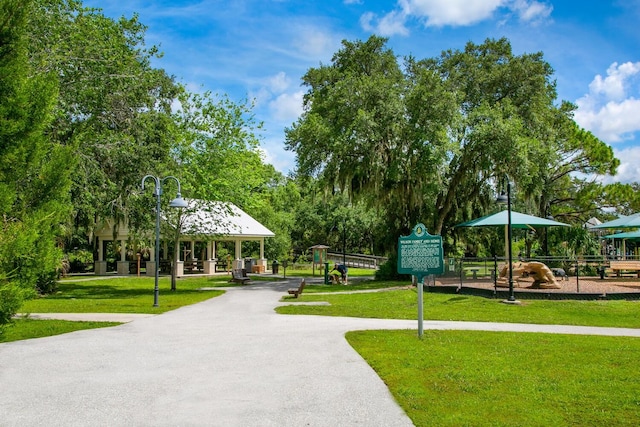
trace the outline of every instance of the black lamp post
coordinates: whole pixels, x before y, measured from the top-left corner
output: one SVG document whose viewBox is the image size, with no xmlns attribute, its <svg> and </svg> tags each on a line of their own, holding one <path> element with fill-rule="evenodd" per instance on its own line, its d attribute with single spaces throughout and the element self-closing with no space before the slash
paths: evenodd
<svg viewBox="0 0 640 427">
<path fill-rule="evenodd" d="M 511 186 L 508 177 L 506 186 L 507 188 L 506 200 L 504 194 L 500 195 L 497 200 L 500 203 L 504 203 L 506 201 L 507 207 L 508 219 L 507 223 L 508 257 L 508 274 L 509 296 L 507 302 L 512 303 L 517 302 L 514 295 L 513 278 L 512 253 L 512 234 L 511 211 Z"/>
<path fill-rule="evenodd" d="M 342 245 L 343 265 L 346 266 L 346 219 L 343 219 L 342 228 Z"/>
<path fill-rule="evenodd" d="M 179 180 L 173 176 L 169 176 L 161 179 L 161 178 L 150 175 L 146 175 L 142 180 L 141 185 L 143 191 L 145 188 L 145 181 L 149 178 L 153 179 L 155 184 L 154 196 L 156 199 L 156 216 L 155 239 L 155 275 L 154 298 L 154 307 L 158 307 L 159 289 L 159 272 L 160 260 L 159 256 L 160 250 L 160 226 L 161 206 L 162 184 L 168 179 L 172 179 L 176 181 L 178 188 L 177 197 L 170 202 L 169 206 L 171 207 L 182 208 L 187 207 L 187 202 L 181 197 L 180 184 Z"/>
</svg>

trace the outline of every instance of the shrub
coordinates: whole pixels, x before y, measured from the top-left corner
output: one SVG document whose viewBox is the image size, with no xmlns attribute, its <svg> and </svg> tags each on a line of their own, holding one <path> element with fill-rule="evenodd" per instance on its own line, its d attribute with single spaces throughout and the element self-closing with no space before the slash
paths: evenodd
<svg viewBox="0 0 640 427">
<path fill-rule="evenodd" d="M 379 266 L 379 268 L 376 272 L 375 276 L 375 280 L 411 280 L 410 275 L 402 274 L 397 273 L 397 263 L 398 261 L 396 252 L 389 256 L 387 261 Z"/>
<path fill-rule="evenodd" d="M 11 322 L 13 316 L 19 309 L 24 301 L 24 297 L 22 288 L 8 281 L 4 281 L 0 279 L 0 335 L 2 335 L 5 326 Z"/>
<path fill-rule="evenodd" d="M 93 255 L 91 251 L 80 249 L 81 250 L 76 250 L 68 254 L 69 272 L 76 273 L 82 273 L 86 271 L 86 265 L 93 262 Z"/>
<path fill-rule="evenodd" d="M 57 283 L 58 273 L 53 271 L 49 273 L 42 273 L 37 277 L 36 282 L 36 291 L 41 295 L 50 294 L 56 291 L 57 287 Z"/>
</svg>

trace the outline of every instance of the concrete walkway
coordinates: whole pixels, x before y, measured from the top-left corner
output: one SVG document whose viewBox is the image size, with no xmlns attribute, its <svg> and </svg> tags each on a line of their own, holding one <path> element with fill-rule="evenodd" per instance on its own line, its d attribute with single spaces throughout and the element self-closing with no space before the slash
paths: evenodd
<svg viewBox="0 0 640 427">
<path fill-rule="evenodd" d="M 52 337 L 0 344 L 0 425 L 5 426 L 384 426 L 411 426 L 411 422 L 395 402 L 382 381 L 344 339 L 345 331 L 368 329 L 418 329 L 415 321 L 276 315 L 273 309 L 291 283 L 264 283 L 229 289 L 225 295 L 160 315 L 125 319 L 130 322 L 116 327 L 81 331 Z M 640 336 L 640 330 L 630 329 L 427 321 L 424 329 L 461 329 Z"/>
</svg>

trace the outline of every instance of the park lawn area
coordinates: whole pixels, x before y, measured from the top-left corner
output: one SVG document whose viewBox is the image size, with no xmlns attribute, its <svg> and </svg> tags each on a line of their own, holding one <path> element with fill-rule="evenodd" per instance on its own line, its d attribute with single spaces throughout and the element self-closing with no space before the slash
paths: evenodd
<svg viewBox="0 0 640 427">
<path fill-rule="evenodd" d="M 469 321 L 540 324 L 556 324 L 614 327 L 640 328 L 640 301 L 573 301 L 523 300 L 521 305 L 502 304 L 500 300 L 474 296 L 431 293 L 426 292 L 424 296 L 424 320 Z M 299 314 L 396 319 L 417 319 L 417 290 L 412 288 L 367 293 L 339 294 L 325 295 L 318 293 L 304 293 L 296 300 L 286 299 L 283 301 L 300 302 L 325 301 L 331 305 L 298 305 L 292 304 L 276 308 L 277 312 L 283 314 Z"/>
<path fill-rule="evenodd" d="M 295 267 L 290 267 L 286 269 L 286 274 L 287 278 L 300 277 L 312 277 L 323 278 L 325 273 L 318 268 L 315 269 L 315 275 L 312 267 L 303 267 L 297 266 Z M 375 276 L 376 269 L 355 268 L 349 267 L 348 270 L 348 277 L 371 277 Z M 279 275 L 283 275 L 285 271 L 281 265 L 278 270 Z M 329 270 L 331 271 L 334 265 L 330 263 Z"/>
<path fill-rule="evenodd" d="M 364 281 L 352 282 L 347 285 L 335 284 L 330 284 L 326 285 L 322 284 L 306 283 L 304 290 L 304 293 L 311 294 L 322 294 L 340 292 L 361 291 L 379 290 L 397 288 L 405 288 L 410 287 L 410 282 L 397 282 L 366 280 Z M 290 296 L 284 296 L 282 300 L 286 301 L 292 299 L 295 301 L 294 297 Z M 300 281 L 304 278 L 300 277 Z"/>
<path fill-rule="evenodd" d="M 421 340 L 415 331 L 360 331 L 347 333 L 347 339 L 384 381 L 397 401 L 416 426 L 629 426 L 637 425 L 640 414 L 640 338 L 527 333 L 426 330 Z"/>
<path fill-rule="evenodd" d="M 126 277 L 100 278 L 86 280 L 64 281 L 59 282 L 57 291 L 52 294 L 26 301 L 20 311 L 22 313 L 45 313 L 49 312 L 72 313 L 137 313 L 160 314 L 187 305 L 193 304 L 223 294 L 224 290 L 199 290 L 206 287 L 233 286 L 228 281 L 228 276 L 215 276 L 211 278 L 203 277 L 178 279 L 176 283 L 176 291 L 170 291 L 170 277 L 161 277 L 159 281 L 159 307 L 153 307 L 154 291 L 154 277 Z"/>
<path fill-rule="evenodd" d="M 63 334 L 80 330 L 115 326 L 122 323 L 117 322 L 75 321 L 57 320 L 46 319 L 48 320 L 40 320 L 25 318 L 13 319 L 12 324 L 5 328 L 3 334 L 0 334 L 0 343 L 52 336 Z"/>
<path fill-rule="evenodd" d="M 19 312 L 28 314 L 33 313 L 136 313 L 159 314 L 187 305 L 193 304 L 223 294 L 224 290 L 211 290 L 203 291 L 199 288 L 241 286 L 228 282 L 229 276 L 218 275 L 210 277 L 181 278 L 177 280 L 175 293 L 170 290 L 170 277 L 161 277 L 159 281 L 159 307 L 153 307 L 153 294 L 155 282 L 154 277 L 118 277 L 87 279 L 70 279 L 59 281 L 57 292 L 32 300 L 26 301 Z M 79 330 L 113 326 L 121 323 L 115 322 L 95 322 L 42 319 L 31 319 L 27 318 L 16 319 L 4 329 L 4 333 L 0 335 L 0 342 L 6 342 L 57 335 Z"/>
</svg>

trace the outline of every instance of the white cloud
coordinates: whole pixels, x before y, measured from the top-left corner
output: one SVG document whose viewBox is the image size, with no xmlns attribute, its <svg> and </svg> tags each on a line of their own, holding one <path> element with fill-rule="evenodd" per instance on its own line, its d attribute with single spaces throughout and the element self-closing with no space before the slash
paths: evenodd
<svg viewBox="0 0 640 427">
<path fill-rule="evenodd" d="M 310 25 L 307 23 L 300 23 L 294 27 L 292 32 L 293 36 L 292 42 L 294 47 L 305 56 L 315 58 L 323 58 L 328 57 L 330 58 L 336 47 L 340 42 L 339 37 L 326 31 L 326 30 L 315 25 Z"/>
<path fill-rule="evenodd" d="M 611 100 L 620 100 L 625 98 L 630 79 L 631 79 L 640 72 L 640 62 L 633 63 L 629 62 L 620 65 L 616 62 L 611 65 L 607 71 L 607 77 L 603 79 L 601 75 L 597 75 L 589 86 L 590 92 L 595 95 L 602 95 Z"/>
<path fill-rule="evenodd" d="M 264 105 L 270 103 L 273 98 L 278 95 L 287 91 L 290 87 L 292 83 L 292 79 L 282 70 L 274 75 L 263 78 L 258 80 L 260 86 L 249 93 L 249 98 L 255 100 L 256 106 Z"/>
<path fill-rule="evenodd" d="M 284 93 L 275 98 L 274 100 L 269 103 L 269 107 L 275 119 L 282 122 L 286 122 L 290 123 L 296 120 L 303 112 L 303 99 L 304 91 L 299 91 L 294 93 Z"/>
<path fill-rule="evenodd" d="M 622 161 L 618 169 L 615 177 L 605 177 L 603 180 L 604 183 L 620 182 L 625 183 L 640 182 L 640 147 L 631 147 L 621 150 L 614 150 L 614 155 Z"/>
<path fill-rule="evenodd" d="M 553 6 L 536 1 L 520 0 L 515 0 L 510 8 L 516 13 L 521 21 L 535 23 L 541 22 L 549 18 L 553 10 Z"/>
<path fill-rule="evenodd" d="M 393 11 L 379 19 L 375 13 L 369 12 L 366 13 L 361 16 L 360 21 L 361 27 L 366 31 L 374 32 L 382 36 L 391 36 L 397 34 L 405 36 L 409 35 L 409 31 L 405 25 L 408 16 L 402 11 Z"/>
<path fill-rule="evenodd" d="M 445 26 L 465 26 L 473 24 L 491 17 L 494 12 L 498 7 L 502 6 L 505 0 L 400 0 L 400 5 L 406 14 L 410 14 L 425 20 L 425 25 L 438 27 Z"/>
<path fill-rule="evenodd" d="M 291 79 L 287 76 L 285 72 L 281 71 L 275 75 L 268 78 L 267 81 L 267 85 L 269 90 L 274 93 L 281 93 L 287 90 L 291 83 Z"/>
<path fill-rule="evenodd" d="M 362 28 L 366 31 L 374 31 L 382 35 L 389 36 L 396 34 L 405 35 L 410 34 L 405 24 L 411 17 L 423 22 L 426 27 L 463 26 L 469 26 L 491 18 L 502 8 L 516 15 L 521 21 L 529 23 L 538 23 L 549 18 L 553 9 L 551 5 L 533 0 L 398 0 L 396 9 L 379 18 L 376 14 L 369 12 L 363 14 L 360 20 Z"/>
<path fill-rule="evenodd" d="M 269 137 L 262 141 L 261 148 L 262 154 L 265 162 L 274 166 L 279 171 L 285 174 L 287 174 L 295 168 L 295 153 L 284 149 L 281 136 L 272 136 L 274 137 Z"/>
<path fill-rule="evenodd" d="M 640 123 L 637 119 L 640 115 L 640 62 L 633 63 L 628 62 L 623 64 L 614 63 L 608 68 L 606 77 L 597 74 L 589 86 L 589 93 L 576 101 L 578 108 L 575 115 L 576 122 L 608 143 L 615 143 L 632 138 L 634 133 L 640 131 Z"/>
</svg>

